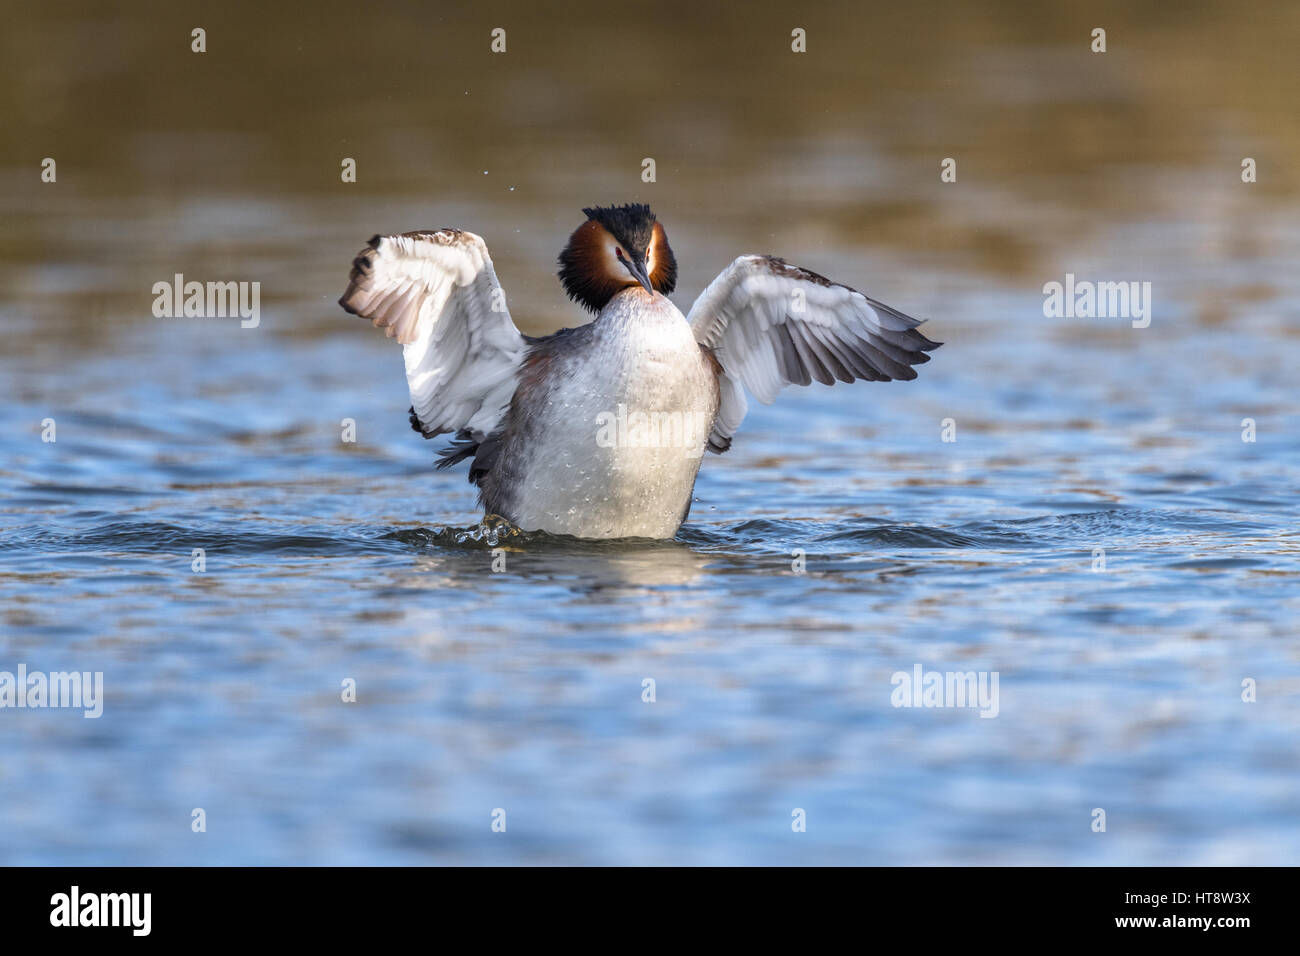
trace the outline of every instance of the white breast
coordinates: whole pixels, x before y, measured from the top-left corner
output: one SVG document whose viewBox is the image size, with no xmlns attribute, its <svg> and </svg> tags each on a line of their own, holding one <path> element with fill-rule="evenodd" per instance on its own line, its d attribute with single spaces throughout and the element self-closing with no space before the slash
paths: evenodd
<svg viewBox="0 0 1300 956">
<path fill-rule="evenodd" d="M 523 456 L 520 485 L 512 496 L 515 514 L 506 516 L 521 528 L 593 538 L 637 536 L 663 538 L 674 536 L 687 510 L 707 438 L 717 412 L 717 387 L 714 373 L 680 311 L 665 297 L 634 289 L 616 295 L 551 372 L 556 378 L 543 407 L 530 414 L 527 442 L 510 450 Z"/>
</svg>

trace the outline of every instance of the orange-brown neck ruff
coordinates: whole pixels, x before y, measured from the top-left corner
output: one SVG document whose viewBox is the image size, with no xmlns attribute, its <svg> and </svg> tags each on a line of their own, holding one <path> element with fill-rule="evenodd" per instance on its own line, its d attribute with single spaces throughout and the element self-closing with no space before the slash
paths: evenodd
<svg viewBox="0 0 1300 956">
<path fill-rule="evenodd" d="M 668 243 L 665 230 L 661 223 L 656 222 L 653 229 L 646 256 L 647 273 L 655 290 L 666 295 L 674 291 L 677 275 L 677 264 L 672 250 Z"/>
<path fill-rule="evenodd" d="M 613 251 L 619 244 L 605 227 L 594 220 L 589 220 L 573 232 L 559 259 L 559 278 L 567 294 L 585 308 L 597 313 L 622 289 L 638 283 L 619 265 Z"/>
</svg>

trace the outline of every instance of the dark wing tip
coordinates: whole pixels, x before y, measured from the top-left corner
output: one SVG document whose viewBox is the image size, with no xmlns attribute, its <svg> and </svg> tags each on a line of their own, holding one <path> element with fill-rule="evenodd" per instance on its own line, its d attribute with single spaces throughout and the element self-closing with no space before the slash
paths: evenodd
<svg viewBox="0 0 1300 956">
<path fill-rule="evenodd" d="M 412 429 L 426 439 L 430 439 L 445 434 L 447 430 L 439 430 L 425 426 L 412 406 L 408 410 L 409 422 Z M 460 442 L 469 437 L 470 433 L 463 428 L 455 437 L 455 442 Z M 449 452 L 450 448 L 444 449 L 444 453 Z"/>
<path fill-rule="evenodd" d="M 943 342 L 930 339 L 917 329 L 912 329 L 911 332 L 919 341 L 916 343 L 916 347 L 923 352 L 927 352 L 932 351 L 942 346 Z M 930 356 L 922 356 L 917 361 L 928 361 Z"/>
<path fill-rule="evenodd" d="M 368 317 L 353 303 L 362 295 L 361 285 L 362 281 L 372 276 L 374 271 L 371 253 L 376 248 L 381 237 L 377 235 L 370 240 L 366 249 L 361 250 L 353 260 L 349 276 L 349 285 L 337 302 L 346 312 L 363 317 Z"/>
</svg>

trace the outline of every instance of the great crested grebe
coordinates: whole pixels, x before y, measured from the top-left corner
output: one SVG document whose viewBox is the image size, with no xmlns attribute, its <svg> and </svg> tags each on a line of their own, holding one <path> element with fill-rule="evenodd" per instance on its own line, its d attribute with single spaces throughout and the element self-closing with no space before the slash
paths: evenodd
<svg viewBox="0 0 1300 956">
<path fill-rule="evenodd" d="M 456 433 L 438 468 L 472 458 L 469 476 L 487 513 L 503 517 L 520 529 L 589 538 L 673 537 L 688 514 L 703 451 L 726 452 L 747 410 L 743 388 L 765 405 L 787 384 L 909 380 L 937 345 L 915 329 L 921 323 L 846 286 L 771 256 L 747 255 L 737 258 L 704 290 L 685 317 L 666 296 L 675 288 L 677 265 L 664 229 L 646 204 L 583 209 L 588 219 L 572 233 L 559 259 L 561 282 L 569 296 L 597 316 L 591 323 L 538 338 L 522 335 L 513 323 L 483 239 L 457 228 L 374 237 L 355 259 L 341 307 L 370 320 L 403 345 L 413 427 L 427 437 Z"/>
</svg>

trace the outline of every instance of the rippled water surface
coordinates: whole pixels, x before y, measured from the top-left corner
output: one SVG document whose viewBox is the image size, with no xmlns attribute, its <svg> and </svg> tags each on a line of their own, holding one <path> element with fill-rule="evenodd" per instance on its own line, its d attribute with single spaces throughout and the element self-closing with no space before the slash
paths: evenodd
<svg viewBox="0 0 1300 956">
<path fill-rule="evenodd" d="M 1088 54 L 1089 16 L 941 2 L 910 16 L 837 4 L 806 14 L 810 53 L 788 53 L 789 11 L 757 5 L 743 21 L 695 10 L 604 25 L 594 6 L 579 27 L 508 8 L 509 53 L 487 53 L 489 22 L 471 6 L 366 8 L 327 3 L 318 22 L 236 8 L 211 15 L 209 53 L 188 53 L 191 12 L 32 11 L 4 40 L 7 126 L 0 170 L 0 669 L 103 671 L 105 712 L 0 709 L 0 863 L 1290 863 L 1300 854 L 1300 520 L 1300 220 L 1294 7 L 1191 7 L 1176 24 L 1138 4 L 1110 11 L 1111 53 Z M 400 349 L 336 306 L 351 257 L 372 232 L 457 224 L 485 236 L 521 327 L 536 334 L 581 321 L 549 273 L 581 206 L 615 199 L 652 202 L 682 259 L 681 308 L 736 254 L 775 252 L 922 317 L 943 345 L 915 382 L 793 389 L 750 412 L 728 455 L 706 456 L 689 522 L 674 541 L 580 542 L 482 525 L 462 469 L 434 472 L 437 448 L 408 429 Z M 153 318 L 152 283 L 185 277 L 262 282 L 262 321 Z M 1152 282 L 1153 320 L 1044 318 L 1042 285 L 1065 277 Z M 925 670 L 998 672 L 999 712 L 891 707 L 892 674 Z M 358 157 L 358 183 L 336 183 L 342 156 Z M 618 41 L 623 55 L 603 68 L 588 55 Z M 1241 157 L 1258 159 L 1260 183 L 1240 182 Z M 958 157 L 958 182 L 938 182 L 942 157 Z M 38 182 L 45 155 L 58 159 L 58 183 Z M 658 157 L 658 182 L 640 182 L 642 157 Z"/>
</svg>

